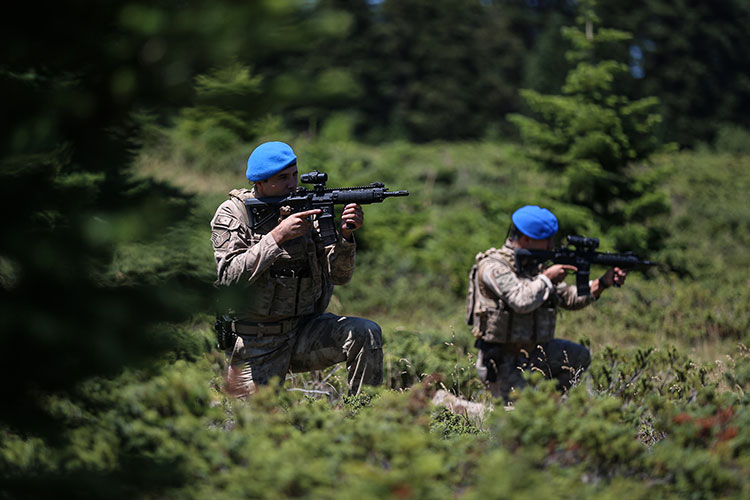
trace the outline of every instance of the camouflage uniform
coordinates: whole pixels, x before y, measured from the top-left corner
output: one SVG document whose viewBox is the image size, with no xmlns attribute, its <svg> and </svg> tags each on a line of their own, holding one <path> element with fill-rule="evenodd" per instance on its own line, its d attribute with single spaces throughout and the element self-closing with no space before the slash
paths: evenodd
<svg viewBox="0 0 750 500">
<path fill-rule="evenodd" d="M 382 380 L 382 333 L 378 324 L 366 319 L 324 313 L 332 295 L 334 285 L 345 284 L 350 280 L 354 270 L 356 244 L 341 238 L 334 244 L 324 248 L 314 237 L 312 228 L 307 235 L 290 240 L 279 246 L 269 233 L 279 222 L 273 219 L 256 230 L 250 228 L 243 200 L 254 195 L 253 190 L 232 190 L 230 199 L 221 204 L 211 222 L 212 240 L 217 267 L 217 285 L 241 287 L 248 299 L 231 311 L 232 328 L 238 336 L 236 343 L 227 349 L 229 389 L 234 393 L 251 394 L 257 384 L 265 384 L 276 375 L 282 382 L 288 371 L 299 372 L 321 369 L 345 360 L 347 367 L 350 393 L 357 393 L 363 385 L 379 385 Z"/>
<path fill-rule="evenodd" d="M 576 287 L 561 282 L 555 285 L 543 274 L 543 265 L 524 266 L 520 271 L 515 259 L 515 252 L 509 239 L 500 250 L 493 248 L 478 255 L 470 276 L 467 310 L 467 322 L 472 325 L 480 349 L 476 365 L 480 378 L 495 397 L 507 399 L 512 388 L 522 388 L 525 382 L 522 375 L 524 370 L 540 371 L 548 379 L 557 379 L 560 387 L 564 389 L 569 388 L 574 378 L 587 368 L 590 362 L 590 354 L 585 347 L 575 343 L 554 338 L 557 308 L 579 309 L 597 300 L 592 296 L 578 297 Z"/>
</svg>

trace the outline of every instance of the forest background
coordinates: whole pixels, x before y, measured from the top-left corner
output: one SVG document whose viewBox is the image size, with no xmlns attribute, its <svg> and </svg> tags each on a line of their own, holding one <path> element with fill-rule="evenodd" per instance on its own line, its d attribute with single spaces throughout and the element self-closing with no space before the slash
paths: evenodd
<svg viewBox="0 0 750 500">
<path fill-rule="evenodd" d="M 748 255 L 750 164 L 750 7 L 746 1 L 465 1 L 112 1 L 107 3 L 78 1 L 22 5 L 2 18 L 1 202 L 6 215 L 0 253 L 0 347 L 4 402 L 0 420 L 0 496 L 4 498 L 76 497 L 85 498 L 491 498 L 586 497 L 746 498 L 750 492 Z M 216 350 L 212 328 L 216 297 L 208 221 L 229 190 L 244 185 L 244 164 L 252 147 L 268 139 L 292 143 L 303 171 L 328 171 L 331 187 L 382 181 L 411 195 L 366 208 L 366 225 L 358 234 L 358 264 L 353 282 L 336 290 L 332 311 L 372 318 L 385 328 L 385 387 L 356 398 L 345 397 L 343 369 L 290 377 L 283 390 L 268 388 L 246 402 L 229 399 L 222 390 L 223 355 Z M 603 250 L 633 251 L 660 264 L 646 274 L 631 273 L 624 288 L 610 291 L 592 308 L 560 317 L 558 335 L 591 346 L 593 366 L 565 399 L 534 376 L 512 411 L 495 410 L 471 419 L 430 403 L 438 388 L 494 408 L 475 376 L 473 338 L 463 319 L 467 275 L 476 253 L 502 243 L 512 211 L 524 204 L 546 205 L 560 216 L 562 232 L 600 237 Z"/>
</svg>

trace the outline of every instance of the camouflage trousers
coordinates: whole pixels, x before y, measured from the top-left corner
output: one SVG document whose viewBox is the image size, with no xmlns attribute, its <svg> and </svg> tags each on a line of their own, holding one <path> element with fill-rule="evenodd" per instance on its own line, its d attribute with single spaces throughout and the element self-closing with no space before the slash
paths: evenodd
<svg viewBox="0 0 750 500">
<path fill-rule="evenodd" d="M 325 313 L 302 321 L 299 326 L 286 334 L 259 336 L 239 335 L 233 349 L 227 351 L 228 363 L 227 380 L 229 392 L 239 396 L 253 394 L 257 385 L 266 385 L 274 377 L 279 377 L 282 384 L 288 372 L 297 373 L 323 369 L 340 362 L 347 362 L 349 394 L 357 394 L 364 385 L 378 385 L 382 383 L 383 371 L 382 332 L 380 326 L 374 322 L 363 318 L 341 316 Z"/>
<path fill-rule="evenodd" d="M 589 366 L 591 359 L 588 349 L 582 345 L 562 339 L 556 339 L 527 349 L 502 344 L 482 343 L 476 364 L 479 377 L 493 396 L 509 401 L 512 389 L 522 389 L 526 383 L 523 377 L 524 372 L 535 371 L 542 373 L 547 379 L 557 379 L 559 389 L 565 391 L 572 386 Z"/>
</svg>

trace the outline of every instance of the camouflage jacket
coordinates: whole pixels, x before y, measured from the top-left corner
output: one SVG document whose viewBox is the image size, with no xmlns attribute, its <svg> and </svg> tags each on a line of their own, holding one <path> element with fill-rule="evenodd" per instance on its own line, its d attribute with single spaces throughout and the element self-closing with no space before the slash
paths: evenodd
<svg viewBox="0 0 750 500">
<path fill-rule="evenodd" d="M 545 269 L 541 264 L 528 269 L 518 270 L 514 250 L 509 239 L 500 250 L 493 248 L 478 254 L 470 275 L 467 308 L 467 322 L 473 326 L 474 335 L 488 342 L 501 343 L 530 344 L 546 342 L 554 338 L 557 306 L 567 309 L 579 309 L 595 301 L 594 296 L 578 297 L 576 287 L 562 282 L 555 285 L 541 272 Z"/>
<path fill-rule="evenodd" d="M 254 196 L 254 192 L 246 188 L 229 192 L 229 199 L 220 205 L 211 221 L 213 250 L 217 267 L 217 285 L 242 287 L 243 301 L 229 312 L 237 319 L 249 321 L 271 322 L 325 311 L 333 292 L 333 286 L 348 283 L 354 271 L 356 244 L 339 237 L 338 242 L 325 248 L 313 236 L 313 228 L 307 235 L 290 240 L 279 246 L 269 232 L 279 223 L 274 219 L 253 231 L 250 226 L 243 200 Z"/>
</svg>

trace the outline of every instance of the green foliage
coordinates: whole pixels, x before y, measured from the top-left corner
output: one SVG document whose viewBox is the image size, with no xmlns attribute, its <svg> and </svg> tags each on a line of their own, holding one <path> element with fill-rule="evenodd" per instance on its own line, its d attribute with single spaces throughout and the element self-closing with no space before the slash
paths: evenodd
<svg viewBox="0 0 750 500">
<path fill-rule="evenodd" d="M 445 438 L 452 435 L 471 434 L 477 434 L 481 432 L 466 416 L 456 414 L 446 407 L 443 407 L 433 413 L 433 422 L 430 431 L 442 434 Z"/>
<path fill-rule="evenodd" d="M 623 187 L 611 209 L 622 221 L 591 217 L 599 208 L 548 195 L 571 187 L 509 145 L 487 142 L 363 145 L 344 140 L 373 115 L 375 127 L 391 127 L 387 110 L 401 127 L 414 125 L 418 139 L 481 129 L 472 119 L 510 106 L 453 98 L 456 84 L 475 96 L 506 96 L 512 87 L 493 78 L 513 73 L 521 56 L 496 5 L 422 2 L 378 7 L 359 2 L 345 15 L 326 2 L 173 2 L 45 5 L 45 17 L 29 10 L 0 20 L 11 43 L 4 44 L 0 81 L 5 96 L 0 138 L 0 199 L 7 215 L 0 250 L 0 340 L 4 403 L 0 426 L 0 490 L 4 499 L 56 496 L 124 498 L 486 498 L 558 496 L 609 498 L 745 498 L 750 490 L 748 390 L 750 386 L 748 264 L 748 158 L 727 146 L 733 154 L 675 153 L 653 157 L 651 164 L 626 166 L 630 192 Z M 304 172 L 316 167 L 330 173 L 333 186 L 381 181 L 412 196 L 366 208 L 366 225 L 358 234 L 358 269 L 351 284 L 338 288 L 332 305 L 336 312 L 371 317 L 385 327 L 385 387 L 345 398 L 342 367 L 290 377 L 284 387 L 265 387 L 248 401 L 230 399 L 223 391 L 224 357 L 215 350 L 211 323 L 213 266 L 207 223 L 228 189 L 242 183 L 246 143 L 266 134 L 292 141 Z M 609 290 L 594 307 L 558 318 L 560 337 L 586 337 L 594 355 L 591 370 L 565 397 L 534 377 L 511 410 L 493 406 L 474 375 L 473 340 L 462 321 L 466 274 L 476 252 L 502 244 L 511 211 L 525 203 L 545 204 L 559 214 L 564 231 L 602 237 L 602 249 L 663 241 L 663 250 L 647 256 L 665 265 L 647 278 L 631 275 L 623 290 Z M 622 139 L 649 135 L 652 101 L 621 101 L 618 81 L 606 76 L 622 67 L 591 62 L 565 88 L 587 96 L 586 117 L 576 124 L 584 133 L 576 147 L 581 172 L 607 182 L 610 163 L 648 146 Z M 368 43 L 374 51 L 394 49 L 391 69 L 339 53 L 338 64 L 327 64 L 325 47 L 363 28 L 360 23 L 387 12 L 396 24 L 372 27 L 388 44 Z M 429 403 L 439 387 L 493 410 L 482 420 L 470 420 Z M 310 142 L 283 131 L 282 112 L 327 137 L 331 142 Z M 400 96 L 405 87 L 413 99 L 389 108 L 369 95 Z M 334 100 L 359 98 L 372 114 L 336 108 Z M 296 74 L 281 70 L 280 57 L 301 66 L 313 53 L 321 56 Z M 571 140 L 551 127 L 538 133 L 548 141 Z M 376 92 L 378 71 L 399 84 Z M 592 187 L 570 170 L 576 194 Z M 550 110 L 569 114 L 568 102 L 551 99 Z M 468 58 L 460 49 L 469 47 L 487 46 Z M 613 220 L 622 228 L 601 234 Z M 148 179 L 148 170 L 171 183 Z M 169 107 L 182 109 L 172 123 Z M 192 185 L 193 195 L 173 187 Z"/>
<path fill-rule="evenodd" d="M 544 94 L 557 94 L 563 86 L 565 76 L 571 68 L 565 57 L 566 45 L 561 33 L 561 29 L 567 22 L 563 13 L 555 11 L 551 14 L 549 19 L 539 29 L 541 30 L 534 44 L 530 49 L 524 65 L 524 79 L 520 88 L 531 89 Z"/>
<path fill-rule="evenodd" d="M 354 493 L 367 498 L 414 496 L 421 498 L 474 498 L 510 488 L 520 499 L 546 492 L 576 491 L 576 497 L 605 497 L 621 495 L 625 488 L 634 497 L 740 497 L 747 487 L 744 457 L 748 450 L 747 403 L 737 399 L 739 393 L 722 393 L 707 387 L 695 402 L 671 394 L 632 401 L 607 392 L 589 392 L 578 386 L 563 401 L 548 382 L 525 388 L 512 411 L 494 410 L 482 430 L 444 409 L 433 409 L 429 403 L 430 386 L 415 386 L 406 392 L 376 391 L 336 405 L 298 393 L 265 388 L 247 402 L 227 400 L 205 383 L 209 364 L 161 364 L 147 376 L 130 371 L 114 381 L 94 380 L 82 387 L 77 402 L 51 401 L 50 406 L 58 417 L 74 426 L 60 455 L 40 446 L 41 442 L 6 433 L 3 442 L 3 471 L 13 459 L 13 472 L 4 481 L 5 491 L 15 494 L 21 472 L 36 474 L 62 466 L 56 487 L 75 488 L 80 496 L 101 495 L 117 470 L 133 480 L 126 488 L 108 494 L 118 497 L 157 493 L 164 498 L 201 498 L 208 496 L 343 498 Z M 160 466 L 146 471 L 135 457 L 153 457 Z M 648 375 L 657 375 L 669 365 L 654 361 Z M 38 492 L 51 483 L 39 483 Z"/>
<path fill-rule="evenodd" d="M 599 28 L 594 32 L 594 23 L 599 21 L 593 11 L 594 2 L 581 2 L 579 21 L 583 28 L 563 27 L 562 34 L 570 43 L 569 60 L 578 64 L 568 73 L 562 89 L 563 95 L 543 95 L 533 90 L 524 90 L 520 93 L 532 111 L 539 116 L 540 120 L 517 114 L 509 115 L 509 119 L 518 126 L 522 137 L 530 148 L 530 154 L 549 168 L 560 172 L 563 186 L 552 195 L 589 209 L 604 229 L 617 228 L 613 237 L 620 248 L 642 249 L 658 247 L 656 239 L 642 226 L 647 220 L 652 227 L 658 226 L 653 219 L 670 211 L 666 195 L 655 191 L 654 184 L 645 182 L 629 165 L 647 160 L 661 146 L 653 131 L 661 120 L 656 111 L 659 102 L 653 97 L 633 101 L 617 92 L 616 82 L 628 71 L 627 65 L 616 60 L 601 58 L 601 47 L 620 44 L 630 39 L 629 34 L 613 29 Z"/>
<path fill-rule="evenodd" d="M 57 425 L 40 409 L 47 394 L 63 391 L 94 374 L 117 374 L 123 366 L 144 361 L 166 346 L 148 330 L 154 322 L 182 319 L 189 307 L 200 307 L 201 299 L 194 293 L 202 285 L 175 271 L 169 279 L 147 285 L 142 282 L 117 287 L 107 269 L 116 246 L 135 240 L 148 241 L 150 236 L 189 209 L 190 197 L 167 186 L 149 181 L 135 181 L 120 171 L 124 144 L 100 130 L 75 131 L 79 117 L 62 117 L 44 140 L 63 143 L 65 147 L 51 148 L 46 144 L 7 145 L 0 160 L 1 196 L 6 212 L 15 214 L 4 225 L 7 232 L 0 249 L 3 265 L 1 312 L 3 326 L 0 341 L 3 374 L 9 382 L 5 394 L 7 407 L 1 421 L 40 432 L 53 432 Z M 34 78 L 19 83 L 19 102 L 37 93 L 44 98 L 55 92 L 43 80 Z M 90 140 L 100 140 L 113 151 L 89 148 L 90 158 L 83 154 Z M 104 108 L 110 104 L 108 95 L 96 95 Z M 95 92 L 86 82 L 78 82 L 81 91 Z M 46 113 L 36 104 L 28 113 Z M 30 357 L 21 356 L 22 351 L 31 353 Z"/>
<path fill-rule="evenodd" d="M 615 0 L 599 0 L 599 13 L 607 26 L 615 26 L 632 34 L 629 63 L 639 77 L 630 84 L 631 91 L 643 96 L 656 96 L 659 100 L 663 124 L 656 132 L 667 141 L 675 141 L 684 146 L 691 147 L 698 141 L 712 143 L 722 123 L 732 123 L 737 126 L 747 128 L 749 124 L 745 110 L 750 96 L 747 79 L 748 62 L 744 55 L 750 45 L 750 37 L 745 27 L 750 19 L 750 11 L 745 0 L 719 0 L 708 5 L 701 1 L 685 0 L 678 2 L 655 0 L 640 0 L 624 4 Z"/>
<path fill-rule="evenodd" d="M 750 152 L 750 132 L 748 129 L 734 125 L 726 125 L 719 128 L 716 137 L 714 145 L 715 150 L 719 153 L 735 153 L 746 154 Z"/>
<path fill-rule="evenodd" d="M 673 201 L 674 211 L 666 215 L 675 228 L 663 253 L 650 256 L 653 260 L 690 263 L 691 280 L 666 272 L 649 281 L 632 275 L 623 289 L 608 291 L 593 308 L 560 316 L 559 335 L 589 337 L 594 363 L 579 385 L 562 399 L 550 384 L 534 380 L 519 396 L 512 412 L 498 407 L 478 423 L 429 404 L 433 390 L 443 387 L 472 402 L 489 401 L 475 376 L 472 337 L 462 324 L 465 275 L 475 252 L 502 242 L 510 212 L 526 200 L 540 203 L 554 176 L 528 163 L 514 147 L 485 143 L 410 145 L 403 143 L 374 148 L 346 142 L 326 143 L 295 141 L 303 171 L 318 167 L 329 172 L 332 185 L 354 185 L 381 179 L 394 189 L 409 188 L 411 196 L 366 208 L 366 225 L 358 236 L 358 269 L 351 284 L 336 289 L 335 312 L 371 317 L 383 325 L 385 334 L 385 388 L 344 398 L 345 372 L 335 367 L 321 374 L 294 375 L 282 390 L 269 387 L 246 402 L 229 399 L 222 391 L 223 358 L 213 349 L 210 314 L 196 315 L 191 321 L 153 328 L 169 349 L 158 362 L 126 370 L 120 376 L 87 378 L 72 390 L 42 399 L 43 410 L 60 422 L 58 439 L 5 427 L 0 444 L 4 490 L 17 497 L 53 487 L 98 497 L 115 483 L 123 485 L 114 496 L 206 497 L 212 496 L 337 498 L 354 493 L 364 497 L 474 498 L 511 490 L 520 498 L 571 491 L 578 497 L 741 497 L 747 490 L 747 397 L 750 363 L 745 344 L 750 319 L 743 310 L 748 289 L 737 269 L 747 265 L 742 195 L 749 170 L 743 157 L 684 154 L 655 157 L 653 167 L 643 167 L 638 176 L 663 187 Z M 197 195 L 191 212 L 148 243 L 119 238 L 114 261 L 99 274 L 124 283 L 158 283 L 179 271 L 210 282 L 213 268 L 205 225 L 222 197 L 214 192 Z M 598 236 L 600 229 L 583 208 L 558 201 L 555 209 L 564 225 Z M 698 355 L 690 348 L 708 342 L 730 356 Z"/>
<path fill-rule="evenodd" d="M 277 25 L 280 8 L 258 3 L 234 7 L 224 3 L 179 5 L 164 1 L 147 6 L 125 0 L 99 5 L 45 5 L 41 17 L 38 6 L 24 5 L 2 20 L 2 29 L 14 42 L 3 45 L 0 87 L 6 97 L 0 129 L 0 201 L 8 218 L 0 250 L 0 318 L 0 352 L 4 385 L 3 439 L 14 446 L 2 463 L 3 496 L 39 496 L 50 491 L 70 491 L 79 481 L 91 496 L 103 496 L 107 488 L 132 499 L 130 484 L 144 483 L 151 492 L 169 487 L 184 478 L 180 446 L 155 447 L 154 442 L 168 438 L 170 429 L 152 428 L 145 444 L 134 452 L 112 449 L 117 433 L 101 436 L 97 427 L 79 430 L 82 421 L 107 420 L 100 408 L 80 408 L 75 393 L 96 377 L 115 377 L 127 368 L 144 367 L 169 350 L 171 359 L 199 359 L 206 349 L 206 340 L 190 340 L 169 326 L 211 306 L 212 293 L 205 274 L 186 265 L 194 246 L 181 259 L 181 247 L 174 242 L 188 231 L 171 230 L 191 212 L 193 197 L 150 179 L 136 179 L 129 170 L 133 148 L 161 143 L 134 124 L 137 116 L 152 116 L 146 132 L 156 129 L 157 118 L 148 109 L 188 105 L 192 75 L 213 68 L 226 68 L 247 37 L 237 37 L 238 31 L 254 33 L 246 18 Z M 259 82 L 237 66 L 218 70 L 198 80 L 199 97 L 187 139 L 198 136 L 215 151 L 235 144 L 251 114 L 213 113 L 228 103 L 226 96 L 247 95 Z M 144 249 L 153 250 L 171 237 L 170 248 L 161 249 L 175 260 L 166 263 Z M 141 427 L 152 415 L 144 410 L 137 413 L 131 427 Z M 218 119 L 207 128 L 204 119 L 209 115 Z M 31 448 L 40 448 L 41 459 L 33 458 Z M 171 386 L 177 377 L 173 374 L 163 385 Z M 166 414 L 175 415 L 183 408 L 170 408 Z M 122 265 L 130 259 L 143 267 Z M 207 398 L 193 401 L 202 409 Z M 227 21 L 225 13 L 241 14 Z M 183 398 L 180 392 L 165 397 Z M 25 465 L 16 468 L 15 457 Z"/>
<path fill-rule="evenodd" d="M 403 138 L 415 141 L 480 137 L 486 131 L 488 124 L 501 125 L 503 115 L 518 106 L 513 87 L 522 66 L 523 54 L 520 40 L 511 32 L 508 17 L 499 5 L 461 0 L 407 0 L 376 2 L 330 0 L 316 3 L 317 9 L 325 12 L 335 9 L 349 14 L 349 29 L 342 39 L 317 40 L 314 53 L 285 62 L 291 75 L 317 75 L 332 66 L 346 68 L 356 90 L 341 99 L 294 109 L 291 118 L 311 132 L 317 132 L 317 123 L 324 123 L 338 112 L 346 112 L 355 122 L 355 134 L 374 141 Z"/>
<path fill-rule="evenodd" d="M 200 170 L 221 169 L 240 162 L 243 154 L 239 146 L 253 136 L 253 119 L 268 112 L 267 101 L 262 95 L 260 77 L 252 76 L 249 68 L 237 64 L 233 64 L 208 74 L 197 76 L 195 87 L 196 91 L 195 106 L 182 109 L 173 126 L 165 133 L 168 143 L 176 150 L 166 152 L 170 157 L 177 158 L 179 162 L 189 166 L 195 166 Z"/>
</svg>

